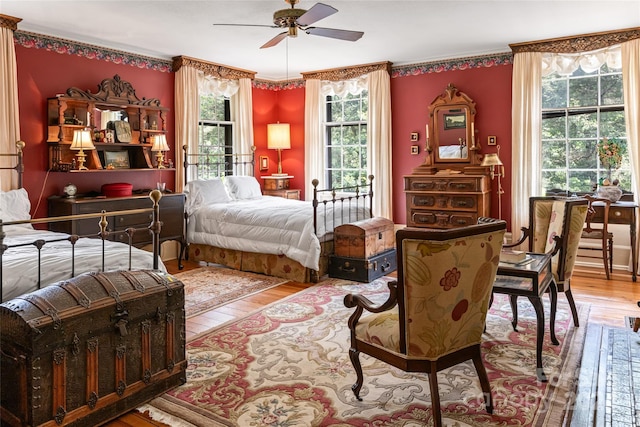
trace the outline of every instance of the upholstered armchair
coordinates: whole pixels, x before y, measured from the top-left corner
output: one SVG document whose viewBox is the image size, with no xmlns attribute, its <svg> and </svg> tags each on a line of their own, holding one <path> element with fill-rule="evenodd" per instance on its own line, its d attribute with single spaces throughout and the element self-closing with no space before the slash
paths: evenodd
<svg viewBox="0 0 640 427">
<path fill-rule="evenodd" d="M 565 294 L 570 307 L 575 327 L 580 325 L 576 307 L 570 287 L 570 283 L 576 259 L 581 236 L 584 226 L 588 208 L 588 200 L 583 198 L 544 197 L 532 197 L 529 201 L 529 227 L 522 227 L 522 235 L 518 241 L 504 246 L 509 247 L 518 246 L 528 240 L 528 252 L 545 253 L 552 253 L 552 271 L 557 291 Z M 517 319 L 517 296 L 512 296 L 511 304 L 514 311 L 514 319 Z M 551 313 L 552 319 L 556 318 L 555 313 Z"/>
<path fill-rule="evenodd" d="M 398 262 L 397 281 L 389 283 L 390 295 L 384 303 L 376 305 L 362 295 L 352 294 L 346 296 L 344 302 L 347 307 L 356 309 L 349 319 L 351 342 L 349 355 L 357 376 L 356 383 L 351 387 L 355 395 L 361 401 L 360 393 L 363 383 L 363 370 L 358 356 L 361 352 L 408 372 L 428 372 L 434 425 L 442 426 L 437 372 L 465 361 L 472 360 L 479 377 L 487 412 L 491 413 L 493 409 L 489 380 L 481 358 L 480 346 L 506 225 L 504 221 L 496 222 L 446 230 L 407 228 L 397 231 L 396 238 Z"/>
</svg>

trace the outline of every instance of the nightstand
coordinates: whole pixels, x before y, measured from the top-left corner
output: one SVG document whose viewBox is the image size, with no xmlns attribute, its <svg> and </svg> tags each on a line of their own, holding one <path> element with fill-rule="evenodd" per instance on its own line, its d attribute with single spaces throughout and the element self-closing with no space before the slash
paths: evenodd
<svg viewBox="0 0 640 427">
<path fill-rule="evenodd" d="M 290 189 L 290 179 L 295 177 L 287 175 L 285 176 L 275 176 L 260 176 L 264 181 L 264 189 L 263 194 L 267 195 L 299 200 L 301 190 L 297 189 Z"/>
<path fill-rule="evenodd" d="M 287 189 L 285 190 L 264 190 L 263 193 L 265 195 L 281 197 L 285 198 L 290 199 L 300 200 L 300 194 L 301 190 L 299 189 Z"/>
</svg>

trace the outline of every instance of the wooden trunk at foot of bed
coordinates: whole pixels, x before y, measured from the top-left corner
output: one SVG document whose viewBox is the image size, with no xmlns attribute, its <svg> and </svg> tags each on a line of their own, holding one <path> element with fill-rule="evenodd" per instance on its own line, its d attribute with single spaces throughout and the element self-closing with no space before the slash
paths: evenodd
<svg viewBox="0 0 640 427">
<path fill-rule="evenodd" d="M 321 277 L 327 274 L 329 258 L 328 254 L 333 253 L 333 241 L 321 243 L 321 255 L 319 261 L 320 270 L 316 271 L 305 267 L 298 262 L 283 255 L 265 254 L 228 249 L 193 243 L 189 245 L 188 260 L 197 262 L 202 261 L 210 263 L 219 264 L 241 271 L 253 272 L 287 279 L 300 282 L 317 283 Z"/>
<path fill-rule="evenodd" d="M 54 427 L 59 425 L 83 427 L 99 425 L 137 407 L 170 389 L 186 382 L 185 324 L 184 311 L 184 284 L 168 274 L 149 271 L 121 271 L 85 274 L 69 280 L 56 283 L 34 292 L 0 304 L 0 370 L 2 381 L 0 389 L 0 413 L 3 426 L 22 427 L 31 426 Z"/>
</svg>

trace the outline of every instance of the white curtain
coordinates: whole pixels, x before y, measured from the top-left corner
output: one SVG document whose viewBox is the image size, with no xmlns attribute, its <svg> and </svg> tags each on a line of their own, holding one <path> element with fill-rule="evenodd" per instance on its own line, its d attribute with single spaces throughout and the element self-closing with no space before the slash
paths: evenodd
<svg viewBox="0 0 640 427">
<path fill-rule="evenodd" d="M 512 206 L 511 229 L 514 241 L 519 238 L 521 227 L 528 226 L 529 210 L 529 198 L 539 192 L 541 177 L 541 135 L 542 77 L 541 72 L 542 54 L 535 52 L 515 53 L 514 58 L 512 85 L 512 169 L 513 173 L 512 188 Z"/>
<path fill-rule="evenodd" d="M 18 105 L 17 69 L 16 62 L 14 41 L 12 28 L 0 27 L 0 93 L 3 93 L 0 97 L 0 152 L 5 153 L 17 153 L 15 144 L 20 138 L 20 129 Z M 0 190 L 9 190 L 17 187 L 18 183 L 17 174 L 10 170 L 0 170 Z M 0 166 L 5 167 L 11 167 L 15 165 L 15 157 L 0 157 Z"/>
<path fill-rule="evenodd" d="M 252 100 L 252 86 L 251 79 L 247 78 L 242 78 L 238 80 L 238 89 L 231 99 L 231 119 L 235 124 L 233 135 L 233 153 L 246 154 L 252 153 L 252 147 L 254 144 Z M 245 174 L 244 168 L 240 171 L 234 171 L 234 173 Z M 242 161 L 250 161 L 250 159 L 245 157 Z"/>
<path fill-rule="evenodd" d="M 368 155 L 367 162 L 374 177 L 373 183 L 374 201 L 373 210 L 376 216 L 393 219 L 392 212 L 392 140 L 391 117 L 390 76 L 386 70 L 378 70 L 370 73 L 368 81 L 369 98 L 367 150 Z"/>
<path fill-rule="evenodd" d="M 621 62 L 623 78 L 623 94 L 625 106 L 625 117 L 628 151 L 631 165 L 632 179 L 632 190 L 635 195 L 636 203 L 639 199 L 640 191 L 640 38 L 623 43 L 621 46 Z M 638 250 L 637 243 L 636 244 L 636 250 Z M 630 258 L 630 267 L 632 261 Z"/>
<path fill-rule="evenodd" d="M 388 218 L 392 218 L 392 204 L 391 167 L 392 169 L 390 76 L 386 70 L 379 70 L 355 78 L 343 81 L 322 81 L 315 79 L 306 79 L 305 98 L 305 172 L 308 177 L 319 179 L 319 188 L 326 188 L 325 175 L 325 163 L 323 121 L 324 117 L 324 97 L 333 95 L 344 96 L 348 94 L 356 95 L 367 89 L 369 94 L 369 108 L 367 120 L 367 162 L 369 166 L 369 173 L 374 175 L 373 187 L 374 197 L 374 215 Z M 305 188 L 308 199 L 312 198 L 313 188 L 310 178 Z"/>
<path fill-rule="evenodd" d="M 198 84 L 197 69 L 193 67 L 183 66 L 176 72 L 175 81 L 175 141 L 176 173 L 176 191 L 180 192 L 183 190 L 185 179 L 183 166 L 184 162 L 183 150 L 182 147 L 186 145 L 188 154 L 197 154 L 199 109 Z M 188 180 L 195 179 L 196 171 L 190 167 Z"/>
<path fill-rule="evenodd" d="M 556 72 L 560 75 L 572 75 L 579 67 L 588 74 L 598 70 L 605 62 L 610 68 L 617 69 L 621 69 L 621 45 L 616 45 L 605 48 L 587 52 L 571 53 L 544 53 L 542 56 L 542 75 L 547 76 Z"/>
<path fill-rule="evenodd" d="M 628 152 L 631 164 L 632 178 L 632 190 L 635 195 L 637 201 L 640 194 L 640 39 L 636 39 L 631 41 L 626 42 L 621 45 L 621 63 L 623 78 L 623 93 L 625 108 L 625 116 Z"/>
<path fill-rule="evenodd" d="M 308 201 L 313 199 L 313 190 L 312 179 L 317 179 L 319 182 L 319 188 L 326 188 L 325 177 L 324 173 L 325 169 L 324 140 L 322 127 L 323 109 L 324 102 L 321 92 L 321 81 L 317 79 L 308 79 L 305 83 L 305 177 L 305 197 Z"/>
</svg>

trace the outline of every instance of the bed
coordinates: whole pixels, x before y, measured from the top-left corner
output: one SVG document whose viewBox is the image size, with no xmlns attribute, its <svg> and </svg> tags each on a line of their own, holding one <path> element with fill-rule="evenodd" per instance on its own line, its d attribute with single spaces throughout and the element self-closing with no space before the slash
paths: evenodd
<svg viewBox="0 0 640 427">
<path fill-rule="evenodd" d="M 159 256 L 159 237 L 161 226 L 159 218 L 159 201 L 162 196 L 156 189 L 150 194 L 155 206 L 149 209 L 139 209 L 115 212 L 35 219 L 30 218 L 30 204 L 27 192 L 23 187 L 7 191 L 0 191 L 0 297 L 5 301 L 36 290 L 47 285 L 88 272 L 116 270 L 147 269 L 167 271 Z M 81 236 L 55 232 L 39 229 L 54 221 L 66 221 L 86 218 L 94 218 L 101 223 L 101 232 L 90 236 Z M 152 213 L 152 221 L 148 229 L 131 229 L 115 233 L 107 231 L 109 225 L 106 219 L 108 215 L 136 215 L 142 213 Z M 109 240 L 124 235 L 129 243 L 136 232 L 153 232 L 153 252 L 139 249 L 130 244 Z M 22 145 L 18 150 L 18 154 L 3 154 L 17 156 L 17 167 L 4 167 L 0 169 L 14 169 L 19 173 L 18 186 L 22 186 Z"/>
<path fill-rule="evenodd" d="M 243 155 L 236 157 L 223 156 L 229 161 L 217 160 L 213 162 L 228 164 L 220 170 L 237 173 L 186 182 L 184 190 L 186 197 L 185 212 L 187 227 L 186 241 L 188 249 L 187 256 L 190 260 L 221 264 L 238 270 L 256 272 L 303 282 L 317 282 L 327 271 L 329 257 L 333 252 L 333 230 L 336 226 L 372 217 L 372 175 L 366 185 L 324 189 L 319 189 L 317 180 L 313 181 L 314 188 L 313 201 L 303 201 L 263 195 L 258 181 L 253 175 L 253 167 L 242 168 L 235 159 L 242 159 Z M 189 176 L 189 168 L 205 166 L 208 171 L 212 170 L 210 164 L 185 162 L 185 177 Z M 244 169 L 247 175 L 237 174 Z M 190 157 L 185 152 L 185 160 Z"/>
</svg>

